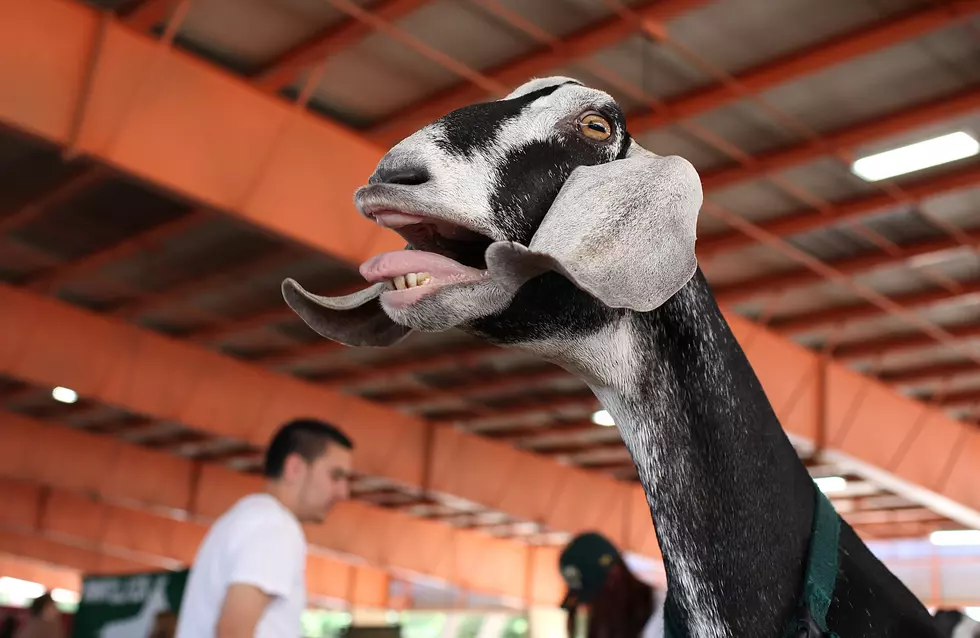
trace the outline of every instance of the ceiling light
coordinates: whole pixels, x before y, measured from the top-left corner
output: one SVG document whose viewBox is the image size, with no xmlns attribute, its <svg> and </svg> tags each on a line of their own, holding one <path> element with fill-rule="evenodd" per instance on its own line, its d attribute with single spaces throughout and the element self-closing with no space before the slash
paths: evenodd
<svg viewBox="0 0 980 638">
<path fill-rule="evenodd" d="M 612 417 L 608 411 L 604 409 L 600 409 L 592 415 L 592 421 L 596 424 L 602 426 L 610 427 L 616 425 Z"/>
<path fill-rule="evenodd" d="M 74 404 L 78 399 L 78 393 L 69 388 L 59 386 L 54 388 L 51 393 L 54 400 L 68 404 Z"/>
<path fill-rule="evenodd" d="M 856 160 L 851 167 L 852 172 L 867 181 L 877 181 L 963 159 L 980 153 L 980 142 L 965 132 L 960 131 L 875 154 Z"/>
<path fill-rule="evenodd" d="M 930 541 L 933 545 L 942 546 L 955 546 L 980 545 L 980 530 L 941 530 L 930 533 Z"/>
<path fill-rule="evenodd" d="M 0 593 L 19 601 L 24 601 L 39 597 L 45 592 L 45 588 L 42 584 L 11 577 L 0 577 Z"/>
<path fill-rule="evenodd" d="M 55 588 L 50 591 L 51 597 L 55 602 L 67 604 L 77 604 L 81 598 L 77 592 L 61 588 Z"/>
<path fill-rule="evenodd" d="M 841 492 L 847 489 L 847 481 L 843 477 L 835 476 L 830 476 L 813 479 L 818 488 L 825 494 Z"/>
</svg>

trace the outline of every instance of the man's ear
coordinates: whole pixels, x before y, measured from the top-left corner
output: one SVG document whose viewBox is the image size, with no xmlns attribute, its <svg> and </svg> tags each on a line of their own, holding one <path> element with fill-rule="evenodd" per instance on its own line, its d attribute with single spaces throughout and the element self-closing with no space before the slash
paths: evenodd
<svg viewBox="0 0 980 638">
<path fill-rule="evenodd" d="M 290 482 L 294 482 L 302 480 L 308 470 L 308 465 L 304 458 L 295 452 L 287 456 L 284 462 L 282 474 L 282 478 Z"/>
</svg>

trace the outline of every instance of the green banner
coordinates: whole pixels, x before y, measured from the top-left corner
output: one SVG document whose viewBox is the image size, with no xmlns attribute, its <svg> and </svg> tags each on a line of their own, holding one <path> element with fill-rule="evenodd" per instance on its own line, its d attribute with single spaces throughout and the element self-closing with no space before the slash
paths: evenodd
<svg viewBox="0 0 980 638">
<path fill-rule="evenodd" d="M 178 612 L 189 571 L 185 569 L 180 571 L 164 571 L 113 576 L 94 576 L 84 577 L 80 601 L 73 622 L 72 638 L 147 638 L 155 624 L 159 613 L 169 611 Z"/>
</svg>

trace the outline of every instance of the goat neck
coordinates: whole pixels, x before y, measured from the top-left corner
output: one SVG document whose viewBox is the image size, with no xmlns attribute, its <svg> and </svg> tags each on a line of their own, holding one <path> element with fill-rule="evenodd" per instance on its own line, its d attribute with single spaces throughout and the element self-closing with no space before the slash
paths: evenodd
<svg viewBox="0 0 980 638">
<path fill-rule="evenodd" d="M 784 431 L 758 379 L 720 311 L 700 270 L 691 281 L 661 307 L 650 313 L 620 312 L 599 332 L 558 342 L 540 343 L 532 348 L 585 380 L 614 419 L 633 460 L 650 507 L 667 573 L 666 613 L 690 638 L 729 636 L 781 636 L 798 611 L 814 512 L 815 486 Z M 842 522 L 837 585 L 827 620 L 841 636 L 938 636 L 926 609 L 870 551 L 848 525 Z"/>
<path fill-rule="evenodd" d="M 812 514 L 813 484 L 781 428 L 757 379 L 724 320 L 700 273 L 661 308 L 651 313 L 624 312 L 599 333 L 571 343 L 556 362 L 583 377 L 614 418 L 634 462 L 650 506 L 663 554 L 668 580 L 667 610 L 674 622 L 686 627 L 690 636 L 740 635 L 752 627 L 764 636 L 776 635 L 791 618 L 803 573 Z"/>
</svg>

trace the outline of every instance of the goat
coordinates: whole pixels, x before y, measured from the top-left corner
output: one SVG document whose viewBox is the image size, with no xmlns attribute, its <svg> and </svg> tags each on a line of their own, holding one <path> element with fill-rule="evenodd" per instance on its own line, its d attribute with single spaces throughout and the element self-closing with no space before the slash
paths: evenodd
<svg viewBox="0 0 980 638">
<path fill-rule="evenodd" d="M 980 638 L 980 623 L 974 620 L 961 611 L 953 609 L 940 609 L 935 612 L 934 617 L 943 638 Z"/>
<path fill-rule="evenodd" d="M 290 278 L 281 284 L 285 302 L 319 335 L 352 346 L 389 347 L 414 331 L 429 332 L 458 328 L 494 344 L 519 349 L 555 363 L 583 379 L 613 417 L 638 471 L 662 549 L 667 577 L 666 619 L 670 636 L 782 636 L 798 619 L 812 527 L 822 498 L 783 430 L 757 378 L 720 311 L 695 257 L 696 223 L 703 197 L 699 177 L 691 163 L 677 156 L 662 157 L 641 147 L 629 134 L 622 109 L 610 95 L 563 76 L 530 80 L 502 99 L 460 107 L 391 147 L 353 201 L 362 215 L 401 234 L 409 248 L 376 256 L 359 266 L 370 287 L 338 299 L 315 295 Z M 832 594 L 825 620 L 842 636 L 938 636 L 928 611 L 843 522 L 828 558 Z M 811 626 L 798 635 L 820 635 Z"/>
</svg>

